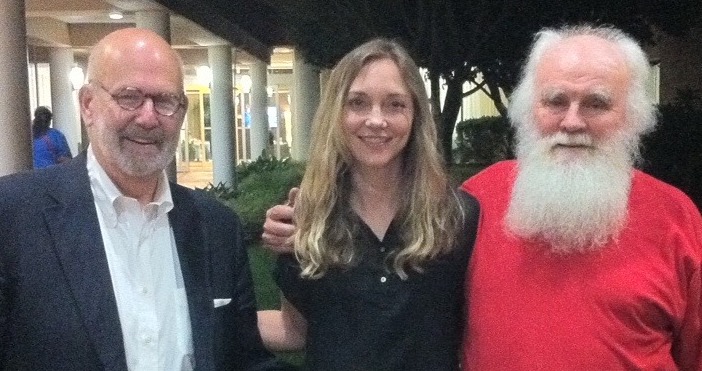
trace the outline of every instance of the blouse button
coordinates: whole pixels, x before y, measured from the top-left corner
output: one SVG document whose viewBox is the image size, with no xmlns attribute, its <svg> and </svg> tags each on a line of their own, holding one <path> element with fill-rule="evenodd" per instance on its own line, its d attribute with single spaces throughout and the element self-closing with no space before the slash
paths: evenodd
<svg viewBox="0 0 702 371">
<path fill-rule="evenodd" d="M 385 246 L 381 246 L 380 248 L 380 252 L 383 253 L 384 253 L 386 249 Z"/>
<path fill-rule="evenodd" d="M 380 282 L 383 283 L 385 283 L 387 280 L 388 279 L 384 276 L 380 278 Z"/>
</svg>

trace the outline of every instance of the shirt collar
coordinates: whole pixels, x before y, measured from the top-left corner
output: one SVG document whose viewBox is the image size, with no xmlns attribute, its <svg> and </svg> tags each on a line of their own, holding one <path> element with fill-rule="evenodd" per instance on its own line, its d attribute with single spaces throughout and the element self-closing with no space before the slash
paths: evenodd
<svg viewBox="0 0 702 371">
<path fill-rule="evenodd" d="M 91 145 L 89 145 L 87 151 L 87 169 L 91 187 L 94 198 L 99 210 L 108 226 L 113 227 L 117 226 L 118 218 L 124 210 L 123 204 L 125 200 L 132 200 L 136 201 L 136 199 L 123 195 L 107 174 L 96 158 Z M 173 202 L 169 183 L 164 170 L 160 175 L 154 200 L 142 208 L 145 214 L 150 219 L 166 214 L 173 208 Z"/>
</svg>

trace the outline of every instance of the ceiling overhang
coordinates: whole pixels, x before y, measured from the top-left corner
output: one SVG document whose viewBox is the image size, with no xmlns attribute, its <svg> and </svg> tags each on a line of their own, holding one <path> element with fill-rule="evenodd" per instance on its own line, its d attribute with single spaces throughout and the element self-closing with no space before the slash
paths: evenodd
<svg viewBox="0 0 702 371">
<path fill-rule="evenodd" d="M 219 0 L 206 2 L 199 0 L 155 0 L 170 10 L 187 18 L 230 43 L 234 47 L 245 50 L 249 54 L 266 63 L 270 63 L 272 48 L 286 43 L 280 22 L 275 17 L 275 10 L 265 3 L 256 0 L 240 1 Z"/>
</svg>

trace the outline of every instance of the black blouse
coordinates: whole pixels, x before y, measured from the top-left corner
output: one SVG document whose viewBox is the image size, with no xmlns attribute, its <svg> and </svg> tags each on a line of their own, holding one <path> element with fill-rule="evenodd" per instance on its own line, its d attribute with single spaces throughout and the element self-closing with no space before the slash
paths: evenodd
<svg viewBox="0 0 702 371">
<path fill-rule="evenodd" d="M 330 269 L 321 279 L 303 279 L 299 277 L 300 267 L 291 254 L 279 256 L 274 276 L 286 299 L 300 311 L 308 323 L 306 365 L 309 370 L 370 370 L 374 371 L 391 370 L 458 370 L 463 321 L 464 283 L 466 268 L 473 242 L 477 220 L 477 203 L 471 213 L 471 228 L 452 252 L 423 266 L 423 274 L 408 269 L 409 278 L 404 280 L 386 268 L 385 259 L 390 252 L 400 247 L 397 227 L 393 221 L 381 242 L 370 229 L 355 215 L 361 227 L 355 239 L 363 255 L 357 265 L 346 269 Z"/>
</svg>

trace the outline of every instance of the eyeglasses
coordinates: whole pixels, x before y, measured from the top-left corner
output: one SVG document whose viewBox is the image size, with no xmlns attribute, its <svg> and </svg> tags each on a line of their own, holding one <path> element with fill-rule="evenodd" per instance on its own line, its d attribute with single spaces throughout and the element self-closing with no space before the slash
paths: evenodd
<svg viewBox="0 0 702 371">
<path fill-rule="evenodd" d="M 159 114 L 165 116 L 173 116 L 181 107 L 185 106 L 185 99 L 183 95 L 178 95 L 169 93 L 147 94 L 137 88 L 131 87 L 125 87 L 118 92 L 113 94 L 108 91 L 102 84 L 96 81 L 89 81 L 99 87 L 110 95 L 115 102 L 122 108 L 129 111 L 133 111 L 141 107 L 148 97 L 152 100 L 155 111 Z"/>
</svg>

